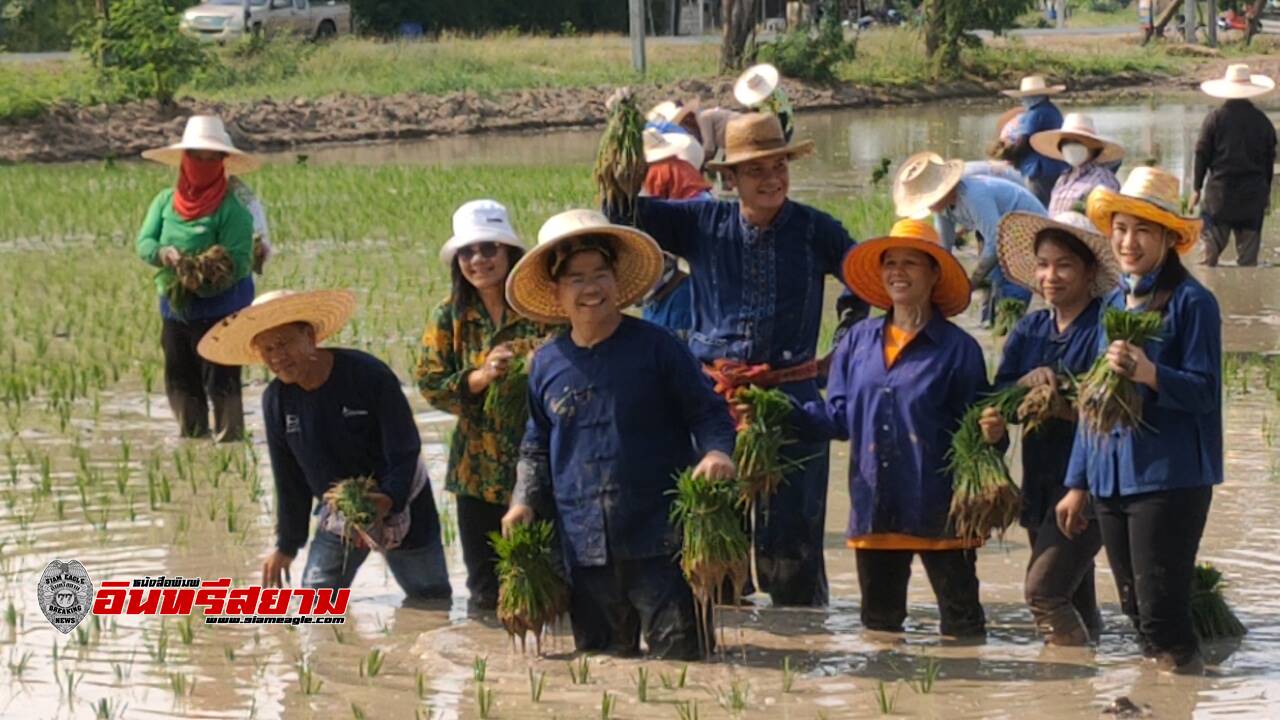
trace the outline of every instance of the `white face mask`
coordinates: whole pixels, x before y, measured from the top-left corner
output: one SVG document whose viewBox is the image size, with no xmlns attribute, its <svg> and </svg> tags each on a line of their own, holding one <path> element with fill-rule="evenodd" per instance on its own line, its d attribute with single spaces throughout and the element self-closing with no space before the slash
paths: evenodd
<svg viewBox="0 0 1280 720">
<path fill-rule="evenodd" d="M 1064 160 L 1072 167 L 1079 167 L 1088 161 L 1092 154 L 1091 150 L 1085 145 L 1078 143 L 1066 143 L 1061 146 L 1061 152 Z"/>
</svg>

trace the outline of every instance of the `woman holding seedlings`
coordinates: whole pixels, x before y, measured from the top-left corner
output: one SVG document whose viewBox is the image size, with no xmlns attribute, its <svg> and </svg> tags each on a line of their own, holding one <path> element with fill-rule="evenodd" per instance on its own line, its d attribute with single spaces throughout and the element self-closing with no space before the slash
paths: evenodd
<svg viewBox="0 0 1280 720">
<path fill-rule="evenodd" d="M 406 594 L 414 599 L 448 599 L 451 593 L 436 509 L 425 464 L 420 457 L 421 441 L 409 404 L 394 373 L 379 359 L 357 350 L 318 347 L 318 343 L 339 331 L 354 311 L 355 295 L 346 291 L 319 290 L 306 292 L 277 291 L 259 296 L 253 304 L 214 326 L 199 343 L 199 353 L 211 362 L 232 366 L 265 363 L 275 377 L 263 393 L 263 419 L 276 489 L 277 517 L 277 547 L 263 560 L 263 585 L 280 588 L 299 549 L 306 545 L 313 506 L 318 510 L 317 528 L 301 580 L 303 588 L 348 588 L 372 548 L 384 553 L 388 568 Z"/>
<path fill-rule="evenodd" d="M 1158 168 L 1138 167 L 1130 173 L 1119 193 L 1099 188 L 1088 197 L 1088 217 L 1107 235 L 1124 276 L 1122 285 L 1104 298 L 1104 324 L 1109 336 L 1099 340 L 1105 356 L 1081 385 L 1081 418 L 1065 482 L 1070 490 L 1057 506 L 1059 528 L 1069 537 L 1077 537 L 1089 526 L 1085 514 L 1091 496 L 1124 611 L 1134 622 L 1143 652 L 1177 673 L 1199 673 L 1204 669 L 1189 607 L 1195 559 L 1211 502 L 1213 486 L 1223 481 L 1223 429 L 1221 413 L 1221 318 L 1216 297 L 1185 270 L 1180 258 L 1194 247 L 1202 229 L 1200 220 L 1179 214 L 1179 179 Z"/>
<path fill-rule="evenodd" d="M 732 482 L 734 433 L 728 414 L 685 345 L 664 329 L 621 313 L 658 281 L 663 257 L 654 239 L 632 228 L 610 224 L 602 214 L 586 210 L 571 210 L 548 219 L 539 232 L 539 244 L 518 263 L 507 282 L 507 299 L 521 314 L 545 323 L 570 322 L 571 329 L 542 347 L 533 357 L 529 377 L 529 422 L 521 445 L 517 486 L 503 526 L 533 521 L 535 514 L 556 518 L 570 571 L 570 613 L 577 650 L 637 654 L 642 636 L 651 657 L 674 659 L 702 658 L 694 597 L 676 559 L 682 543 L 669 517 L 677 475 L 695 465 L 693 475 Z"/>
<path fill-rule="evenodd" d="M 519 444 L 527 418 L 525 357 L 550 328 L 526 319 L 509 308 L 504 295 L 507 275 L 524 253 L 524 246 L 511 226 L 506 208 L 494 200 L 482 199 L 464 203 L 453 215 L 453 235 L 441 249 L 440 260 L 450 269 L 452 281 L 451 295 L 434 309 L 422 339 L 422 348 L 416 371 L 417 384 L 424 398 L 433 406 L 458 417 L 449 446 L 446 489 L 455 494 L 460 542 L 467 571 L 471 606 L 479 611 L 495 609 L 499 592 L 494 552 L 489 543 L 490 533 L 499 531 L 515 480 Z"/>
<path fill-rule="evenodd" d="M 1027 529 L 1032 550 L 1025 581 L 1025 598 L 1047 643 L 1057 645 L 1083 645 L 1098 638 L 1102 625 L 1094 585 L 1094 558 L 1103 542 L 1096 522 L 1092 520 L 1073 538 L 1058 530 L 1054 508 L 1066 491 L 1063 484 L 1075 434 L 1076 409 L 1063 393 L 1075 377 L 1087 372 L 1099 354 L 1101 298 L 1118 286 L 1120 273 L 1108 242 L 1083 214 L 1068 212 L 1049 219 L 1027 213 L 1011 213 L 1000 222 L 1000 261 L 1006 276 L 1044 298 L 1049 307 L 1029 314 L 1018 323 L 1008 337 L 995 381 L 998 388 L 1016 385 L 1029 390 L 1021 408 L 1042 407 L 1038 417 L 1024 419 L 1022 502 L 1021 525 Z"/>
<path fill-rule="evenodd" d="M 907 590 L 913 556 L 919 553 L 938 601 L 943 636 L 980 637 L 986 634 L 974 553 L 983 539 L 958 539 L 947 526 L 953 480 L 945 458 L 952 434 L 969 407 L 990 389 L 979 343 L 947 319 L 962 312 L 970 302 L 970 285 L 961 264 L 942 245 L 931 223 L 910 219 L 897 222 L 888 236 L 861 243 L 846 256 L 842 267 L 845 283 L 865 301 L 888 312 L 885 316 L 861 321 L 842 338 L 834 354 L 825 401 L 808 401 L 796 415 L 798 433 L 850 440 L 848 546 L 855 548 L 864 628 L 901 633 L 907 613 Z M 990 409 L 980 418 L 981 442 L 995 445 L 1004 440 L 1005 426 L 997 411 Z"/>
<path fill-rule="evenodd" d="M 225 317 L 250 304 L 255 292 L 252 278 L 254 219 L 233 192 L 229 192 L 229 177 L 258 168 L 258 161 L 234 147 L 220 119 L 213 116 L 191 116 L 180 143 L 142 153 L 144 158 L 179 168 L 176 186 L 161 191 L 152 202 L 135 244 L 141 260 L 159 269 L 155 276 L 161 314 L 165 388 L 168 400 L 183 437 L 209 436 L 208 403 L 212 401 L 214 422 L 213 437 L 219 441 L 235 441 L 244 436 L 240 368 L 209 363 L 198 355 L 196 345 L 205 333 Z"/>
</svg>

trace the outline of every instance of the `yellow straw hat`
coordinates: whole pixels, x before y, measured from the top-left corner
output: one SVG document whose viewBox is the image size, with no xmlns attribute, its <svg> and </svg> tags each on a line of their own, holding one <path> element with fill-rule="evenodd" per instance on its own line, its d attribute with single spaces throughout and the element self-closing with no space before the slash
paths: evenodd
<svg viewBox="0 0 1280 720">
<path fill-rule="evenodd" d="M 932 292 L 931 300 L 946 317 L 952 317 L 964 311 L 970 303 L 971 287 L 966 273 L 958 261 L 943 247 L 934 226 L 925 220 L 903 219 L 894 224 L 888 236 L 877 238 L 860 243 L 847 253 L 842 265 L 842 276 L 847 286 L 869 304 L 882 309 L 889 309 L 893 304 L 884 286 L 880 269 L 882 255 L 889 249 L 902 248 L 920 251 L 934 259 L 940 271 L 939 278 Z"/>
<path fill-rule="evenodd" d="M 547 323 L 565 323 L 568 319 L 556 296 L 555 283 L 551 277 L 551 263 L 556 260 L 557 249 L 575 239 L 602 236 L 608 238 L 614 257 L 614 269 L 619 288 L 619 309 L 632 305 L 643 298 L 662 275 L 664 262 L 662 252 L 654 239 L 645 233 L 634 228 L 610 223 L 606 217 L 597 211 L 576 209 L 555 215 L 545 222 L 539 232 L 537 246 L 523 257 L 510 272 L 506 286 L 507 302 L 520 314 L 536 321 Z"/>
<path fill-rule="evenodd" d="M 1089 292 L 1095 297 L 1104 296 L 1118 285 L 1121 273 L 1107 237 L 1102 235 L 1088 218 L 1077 212 L 1064 212 L 1050 218 L 1027 212 L 1018 211 L 1007 214 L 1000 222 L 997 247 L 1000 264 L 1006 276 L 1018 284 L 1039 294 L 1040 290 L 1035 281 L 1036 259 L 1035 255 L 1036 239 L 1043 230 L 1060 230 L 1074 237 L 1092 252 L 1096 260 L 1097 274 Z"/>
<path fill-rule="evenodd" d="M 1129 174 L 1118 193 L 1102 187 L 1097 188 L 1088 195 L 1086 214 L 1104 236 L 1110 238 L 1112 216 L 1118 212 L 1129 214 L 1162 226 L 1176 233 L 1180 238 L 1174 247 L 1181 256 L 1188 253 L 1199 240 L 1203 222 L 1198 218 L 1182 215 L 1180 209 L 1180 183 L 1177 177 L 1160 168 L 1143 166 L 1135 168 Z"/>
<path fill-rule="evenodd" d="M 960 160 L 945 160 L 936 153 L 925 151 L 911 156 L 902 165 L 895 179 L 893 193 L 896 214 L 900 217 L 917 218 L 928 214 L 932 206 L 946 197 L 962 178 L 964 171 L 964 162 Z"/>
<path fill-rule="evenodd" d="M 198 353 L 208 361 L 227 366 L 249 365 L 263 361 L 251 342 L 261 332 L 303 321 L 313 326 L 318 343 L 338 332 L 350 318 L 355 309 L 356 301 L 354 293 L 346 290 L 319 290 L 294 292 L 285 289 L 262 294 L 249 306 L 225 318 L 216 324 L 203 336 L 197 347 Z"/>
</svg>

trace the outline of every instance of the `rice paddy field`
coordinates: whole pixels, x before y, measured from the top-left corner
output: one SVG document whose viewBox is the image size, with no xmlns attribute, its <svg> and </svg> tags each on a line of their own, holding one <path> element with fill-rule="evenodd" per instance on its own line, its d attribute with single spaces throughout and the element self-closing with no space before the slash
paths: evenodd
<svg viewBox="0 0 1280 720">
<path fill-rule="evenodd" d="M 1224 304 L 1228 483 L 1217 492 L 1201 555 L 1225 573 L 1227 599 L 1250 631 L 1241 643 L 1209 647 L 1214 670 L 1208 678 L 1166 677 L 1138 658 L 1102 557 L 1098 581 L 1108 631 L 1096 651 L 1043 648 L 1020 595 L 1027 547 L 1019 531 L 981 551 L 978 568 L 992 636 L 980 647 L 939 641 L 932 597 L 918 570 L 905 637 L 875 637 L 861 632 L 853 558 L 839 537 L 847 511 L 845 447 L 834 447 L 827 525 L 832 607 L 822 610 L 782 610 L 758 605 L 719 611 L 724 656 L 691 665 L 575 655 L 566 627 L 544 638 L 542 657 L 519 652 L 495 620 L 468 616 L 452 501 L 440 491 L 450 418 L 430 409 L 408 386 L 437 492 L 455 597 L 443 605 L 406 603 L 381 559 L 371 556 L 357 579 L 344 626 L 206 627 L 201 617 L 91 617 L 66 637 L 48 625 L 37 603 L 36 579 L 52 558 L 82 561 L 94 582 L 145 576 L 232 577 L 234 585 L 253 584 L 274 537 L 274 489 L 262 439 L 258 400 L 267 377 L 261 368 L 245 373 L 250 442 L 224 446 L 177 440 L 162 388 L 159 323 L 148 269 L 133 255 L 133 238 L 149 200 L 173 179 L 160 167 L 123 162 L 107 165 L 0 167 L 0 587 L 0 717 L 419 718 L 835 718 L 895 716 L 953 718 L 1095 717 L 1123 696 L 1158 718 L 1274 716 L 1280 684 L 1280 604 L 1272 591 L 1280 579 L 1275 518 L 1280 511 L 1280 366 L 1269 354 L 1280 347 L 1276 267 L 1202 273 Z M 489 195 L 509 205 L 519 232 L 531 240 L 543 219 L 564 208 L 591 204 L 592 133 L 572 133 L 310 151 L 308 157 L 278 156 L 248 180 L 269 205 L 276 256 L 258 289 L 348 287 L 360 297 L 357 317 L 332 343 L 375 352 L 407 382 L 427 313 L 446 294 L 447 278 L 436 257 L 456 204 Z M 892 221 L 886 187 L 871 180 L 882 157 L 901 157 L 907 148 L 972 153 L 1000 108 L 912 108 L 895 111 L 801 116 L 800 133 L 819 140 L 819 156 L 793 172 L 796 195 L 837 215 L 857 238 L 880 234 Z M 1197 126 L 1203 108 L 1184 104 L 1100 110 L 1095 119 L 1177 170 L 1185 166 L 1184 125 Z M 995 363 L 995 341 L 977 328 L 972 308 L 959 322 L 979 336 Z M 1275 231 L 1268 229 L 1266 258 L 1274 262 Z M 304 549 L 291 568 L 297 579 L 306 560 Z"/>
</svg>

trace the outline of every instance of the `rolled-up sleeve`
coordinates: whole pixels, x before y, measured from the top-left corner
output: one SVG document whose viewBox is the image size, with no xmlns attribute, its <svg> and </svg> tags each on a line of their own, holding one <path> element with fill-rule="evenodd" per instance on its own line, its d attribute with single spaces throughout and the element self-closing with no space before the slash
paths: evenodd
<svg viewBox="0 0 1280 720">
<path fill-rule="evenodd" d="M 551 422 L 542 401 L 540 365 L 536 354 L 530 367 L 528 403 L 528 418 L 524 435 L 520 444 L 516 483 L 513 490 L 511 504 L 525 505 L 534 509 L 536 513 L 544 512 L 551 504 L 550 448 Z"/>
</svg>

